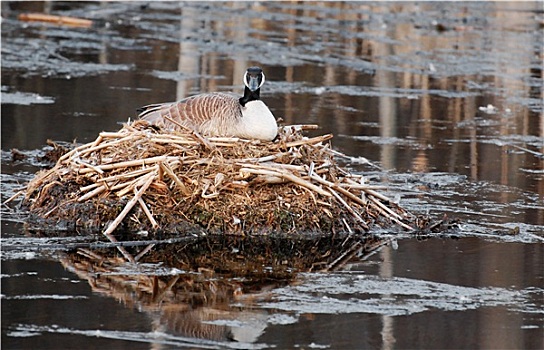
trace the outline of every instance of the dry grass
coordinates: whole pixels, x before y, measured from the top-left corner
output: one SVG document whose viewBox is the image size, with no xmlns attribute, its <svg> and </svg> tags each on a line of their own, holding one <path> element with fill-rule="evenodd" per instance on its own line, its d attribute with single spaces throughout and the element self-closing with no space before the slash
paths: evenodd
<svg viewBox="0 0 544 350">
<path fill-rule="evenodd" d="M 120 230 L 133 233 L 144 230 L 180 234 L 199 232 L 230 234 L 256 234 L 309 232 L 332 233 L 337 232 L 366 233 L 374 226 L 410 230 L 416 227 L 416 217 L 400 207 L 378 192 L 379 188 L 368 185 L 362 175 L 352 174 L 338 166 L 328 141 L 333 135 L 325 135 L 313 138 L 304 137 L 301 130 L 311 126 L 288 126 L 281 129 L 276 142 L 261 142 L 230 138 L 205 138 L 193 132 L 173 133 L 164 131 L 141 121 L 125 125 L 119 132 L 102 132 L 95 141 L 77 147 L 62 156 L 53 168 L 39 173 L 28 185 L 25 200 L 33 215 L 49 223 L 70 222 L 76 230 L 102 231 L 110 240 L 116 241 L 112 234 Z"/>
</svg>

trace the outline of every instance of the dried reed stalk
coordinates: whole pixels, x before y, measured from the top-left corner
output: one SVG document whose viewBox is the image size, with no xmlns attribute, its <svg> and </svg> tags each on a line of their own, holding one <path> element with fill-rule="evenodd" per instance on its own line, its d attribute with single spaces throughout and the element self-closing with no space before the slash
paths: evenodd
<svg viewBox="0 0 544 350">
<path fill-rule="evenodd" d="M 159 163 L 159 165 L 164 172 L 173 180 L 185 196 L 187 196 L 191 194 L 191 193 L 187 188 L 185 185 L 174 172 L 170 165 L 166 163 Z"/>
<path fill-rule="evenodd" d="M 19 21 L 32 22 L 40 22 L 51 23 L 59 25 L 63 25 L 76 27 L 89 28 L 93 25 L 93 21 L 91 20 L 73 17 L 52 15 L 40 13 L 21 13 L 18 17 Z"/>
<path fill-rule="evenodd" d="M 286 143 L 285 146 L 289 148 L 291 147 L 295 147 L 303 145 L 313 145 L 315 144 L 324 142 L 333 138 L 333 134 L 328 134 L 320 136 L 319 136 L 312 138 L 299 140 L 291 142 Z"/>
<path fill-rule="evenodd" d="M 152 183 L 156 174 L 152 173 L 144 176 L 141 180 L 145 180 L 141 188 L 136 191 L 134 197 L 129 201 L 121 212 L 113 222 L 111 223 L 103 234 L 107 237 L 113 242 L 116 242 L 116 239 L 111 235 L 116 228 L 139 200 Z"/>
<path fill-rule="evenodd" d="M 312 183 L 307 181 L 302 178 L 295 175 L 291 173 L 284 171 L 272 169 L 263 169 L 245 168 L 241 168 L 239 172 L 244 173 L 263 175 L 277 177 L 285 179 L 303 187 L 307 188 L 324 196 L 330 197 L 332 195 L 318 186 L 317 186 Z"/>
</svg>

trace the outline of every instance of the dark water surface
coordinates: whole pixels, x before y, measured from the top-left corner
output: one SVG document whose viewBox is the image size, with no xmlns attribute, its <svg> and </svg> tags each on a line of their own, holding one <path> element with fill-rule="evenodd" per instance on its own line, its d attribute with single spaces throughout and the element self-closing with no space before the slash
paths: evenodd
<svg viewBox="0 0 544 350">
<path fill-rule="evenodd" d="M 179 266 L 149 262 L 135 266 L 124 263 L 108 250 L 64 250 L 60 245 L 95 242 L 97 237 L 40 237 L 24 230 L 25 215 L 12 205 L 2 205 L 2 347 L 7 349 L 138 348 L 407 348 L 544 348 L 544 216 L 543 15 L 541 2 L 400 3 L 322 2 L 116 2 L 110 3 L 2 2 L 2 131 L 2 203 L 17 192 L 42 165 L 36 158 L 46 150 L 46 140 L 83 143 L 94 140 L 99 132 L 116 130 L 144 104 L 172 101 L 196 93 L 211 91 L 241 91 L 241 76 L 248 65 L 262 65 L 268 78 L 261 97 L 286 124 L 318 123 L 320 134 L 334 133 L 333 147 L 352 158 L 345 166 L 389 187 L 386 193 L 414 212 L 459 220 L 459 227 L 450 235 L 417 238 L 383 231 L 377 236 L 388 244 L 339 272 L 319 273 L 263 264 L 258 275 L 236 270 L 210 278 L 206 269 L 188 271 Z M 22 12 L 40 12 L 94 19 L 93 28 L 77 28 L 16 20 Z M 12 161 L 10 151 L 14 147 L 30 157 L 22 161 Z M 304 241 L 299 250 L 315 255 L 315 251 L 305 249 L 313 241 Z M 229 240 L 225 254 L 236 253 Z M 275 247 L 286 248 L 285 241 L 276 241 Z"/>
</svg>

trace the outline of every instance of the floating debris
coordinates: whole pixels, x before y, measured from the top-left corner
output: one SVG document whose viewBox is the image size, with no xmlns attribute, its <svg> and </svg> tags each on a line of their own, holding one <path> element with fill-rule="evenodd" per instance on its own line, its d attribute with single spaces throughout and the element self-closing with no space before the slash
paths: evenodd
<svg viewBox="0 0 544 350">
<path fill-rule="evenodd" d="M 498 112 L 498 108 L 492 105 L 493 104 L 488 104 L 488 105 L 484 107 L 485 106 L 480 106 L 478 109 L 483 112 L 487 114 L 495 114 Z"/>
<path fill-rule="evenodd" d="M 73 17 L 52 15 L 40 13 L 23 13 L 18 16 L 19 21 L 29 22 L 33 22 L 50 23 L 55 25 L 68 26 L 76 27 L 89 28 L 93 25 L 93 21 L 86 19 Z"/>
</svg>

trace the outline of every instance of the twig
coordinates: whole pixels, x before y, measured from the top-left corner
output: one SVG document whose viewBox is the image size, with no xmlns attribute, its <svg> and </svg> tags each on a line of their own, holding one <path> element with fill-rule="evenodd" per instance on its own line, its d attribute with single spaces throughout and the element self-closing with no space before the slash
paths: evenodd
<svg viewBox="0 0 544 350">
<path fill-rule="evenodd" d="M 236 137 L 210 137 L 207 139 L 211 142 L 216 143 L 214 142 L 231 143 L 236 143 L 241 142 L 248 143 L 252 141 L 250 140 L 243 139 Z"/>
<path fill-rule="evenodd" d="M 262 175 L 267 175 L 279 177 L 283 178 L 292 182 L 296 184 L 307 188 L 327 197 L 333 196 L 328 192 L 317 186 L 303 179 L 285 171 L 281 171 L 273 169 L 268 170 L 264 169 L 241 168 L 240 171 L 242 173 L 246 173 Z"/>
<path fill-rule="evenodd" d="M 24 195 L 26 191 L 25 190 L 21 190 L 17 192 L 1 204 L 5 205 L 21 195 Z"/>
<path fill-rule="evenodd" d="M 364 229 L 364 230 L 368 230 L 369 229 L 365 222 L 360 216 L 347 202 L 343 200 L 339 194 L 331 188 L 329 188 L 329 190 L 340 203 L 346 208 L 359 223 Z"/>
<path fill-rule="evenodd" d="M 544 154 L 539 152 L 534 151 L 527 148 L 523 147 L 513 144 L 509 144 L 506 146 L 510 146 L 526 152 L 532 154 L 537 157 L 541 159 L 544 158 Z"/>
<path fill-rule="evenodd" d="M 51 15 L 40 13 L 23 13 L 18 16 L 19 21 L 36 22 L 42 22 L 53 23 L 59 25 L 64 25 L 77 27 L 88 28 L 92 26 L 93 22 L 92 20 L 83 19 L 74 17 L 63 16 Z"/>
<path fill-rule="evenodd" d="M 157 228 L 159 226 L 146 204 L 144 200 L 141 197 L 137 199 L 141 207 L 151 223 L 153 228 Z"/>
<path fill-rule="evenodd" d="M 140 169 L 124 173 L 121 174 L 108 177 L 105 177 L 97 179 L 97 182 L 102 183 L 108 183 L 119 180 L 129 179 L 131 178 L 140 176 L 155 170 L 157 168 L 153 167 L 147 167 L 149 168 Z"/>
<path fill-rule="evenodd" d="M 394 216 L 391 216 L 390 213 L 392 213 L 397 216 L 399 215 L 393 212 L 386 206 L 385 206 L 375 198 L 369 197 L 370 200 L 375 204 L 376 204 L 375 208 L 384 216 L 399 224 L 400 225 L 405 228 L 412 231 L 414 230 L 414 228 L 406 224 Z"/>
<path fill-rule="evenodd" d="M 238 165 L 242 167 L 246 167 L 251 168 L 258 169 L 277 170 L 275 169 L 282 170 L 289 170 L 301 172 L 305 173 L 306 170 L 304 165 L 296 165 L 277 163 L 270 163 L 268 162 L 263 164 L 239 163 L 235 163 Z"/>
<path fill-rule="evenodd" d="M 134 135 L 129 135 L 122 138 L 111 141 L 97 143 L 98 139 L 86 149 L 79 151 L 80 156 L 86 156 L 86 155 L 115 145 L 120 144 L 124 142 L 131 141 L 134 139 Z"/>
<path fill-rule="evenodd" d="M 333 138 L 333 134 L 325 134 L 327 135 L 318 136 L 313 138 L 309 138 L 301 140 L 294 141 L 286 143 L 285 146 L 289 148 L 304 145 L 312 145 L 314 144 L 323 142 Z"/>
<path fill-rule="evenodd" d="M 179 178 L 173 171 L 170 166 L 166 163 L 159 163 L 160 168 L 173 180 L 180 189 L 185 196 L 187 196 L 191 194 L 191 193 L 184 184 Z"/>
<path fill-rule="evenodd" d="M 367 198 L 374 203 L 382 208 L 391 215 L 396 218 L 400 220 L 404 219 L 403 218 L 402 216 L 395 212 L 390 208 L 383 203 L 381 202 L 377 199 L 371 196 L 368 196 Z"/>
<path fill-rule="evenodd" d="M 98 187 L 84 195 L 77 199 L 78 202 L 82 202 L 91 198 L 105 191 L 108 188 L 104 185 L 100 185 L 102 186 Z"/>
<path fill-rule="evenodd" d="M 115 243 L 117 240 L 111 235 L 112 233 L 126 216 L 138 201 L 146 190 L 147 190 L 152 183 L 154 179 L 154 174 L 145 175 L 147 178 L 145 182 L 140 189 L 136 192 L 134 197 L 128 202 L 122 211 L 103 233 L 111 242 Z M 134 258 L 122 247 L 117 247 L 129 262 L 134 262 Z"/>
<path fill-rule="evenodd" d="M 95 173 L 103 174 L 104 172 L 103 170 L 98 167 L 83 161 L 78 157 L 71 160 L 75 163 L 84 166 L 92 171 L 97 172 Z M 84 171 L 82 170 L 84 169 L 80 170 L 78 171 Z M 89 172 L 88 170 L 87 172 Z"/>
<path fill-rule="evenodd" d="M 268 162 L 281 157 L 290 155 L 290 152 L 280 152 L 275 154 L 261 157 L 259 158 L 245 158 L 240 160 L 240 162 L 254 162 L 259 163 L 264 162 Z"/>
<path fill-rule="evenodd" d="M 190 140 L 182 138 L 161 138 L 153 137 L 149 139 L 151 142 L 169 144 L 194 145 L 199 143 L 194 140 Z"/>
<path fill-rule="evenodd" d="M 319 125 L 315 124 L 295 124 L 297 125 L 292 125 L 280 126 L 280 129 L 287 130 L 301 131 L 304 130 L 315 130 L 319 129 Z"/>
<path fill-rule="evenodd" d="M 320 271 L 322 272 L 337 271 L 343 267 L 355 256 L 361 252 L 363 248 L 363 244 L 360 242 L 355 242 L 350 248 L 345 251 L 336 259 L 332 262 L 328 264 L 325 268 Z"/>
<path fill-rule="evenodd" d="M 386 196 L 381 194 L 382 193 L 377 192 L 372 189 L 368 188 L 369 189 L 361 189 L 364 191 L 368 194 L 373 196 L 383 201 L 391 203 L 392 201 L 391 199 Z M 359 185 L 354 181 L 348 178 L 346 178 L 347 182 L 352 184 Z"/>
<path fill-rule="evenodd" d="M 343 188 L 354 189 L 361 190 L 366 192 L 368 190 L 383 190 L 388 188 L 386 186 L 366 185 L 352 184 L 340 183 L 336 186 Z"/>
<path fill-rule="evenodd" d="M 122 197 L 126 195 L 132 191 L 137 185 L 141 183 L 142 178 L 146 176 L 142 176 L 140 177 L 127 182 L 117 184 L 110 189 L 113 191 L 117 191 L 116 194 L 118 197 Z"/>
<path fill-rule="evenodd" d="M 349 234 L 353 234 L 353 232 L 351 228 L 347 222 L 345 218 L 342 218 L 342 221 L 344 225 L 349 233 Z"/>
<path fill-rule="evenodd" d="M 105 131 L 99 133 L 99 135 L 103 138 L 122 138 L 126 136 L 127 134 L 127 133 L 122 131 L 118 132 L 103 132 Z"/>
<path fill-rule="evenodd" d="M 150 244 L 147 246 L 134 258 L 136 262 L 138 261 L 147 253 L 156 245 L 154 244 Z"/>
<path fill-rule="evenodd" d="M 110 164 L 101 165 L 95 167 L 103 170 L 101 171 L 123 168 L 139 166 L 144 166 L 166 161 L 171 159 L 175 161 L 176 157 L 167 156 L 163 155 L 163 156 L 150 157 L 150 158 L 135 160 L 126 161 Z M 84 174 L 93 171 L 92 169 L 82 169 L 79 173 Z"/>
</svg>

